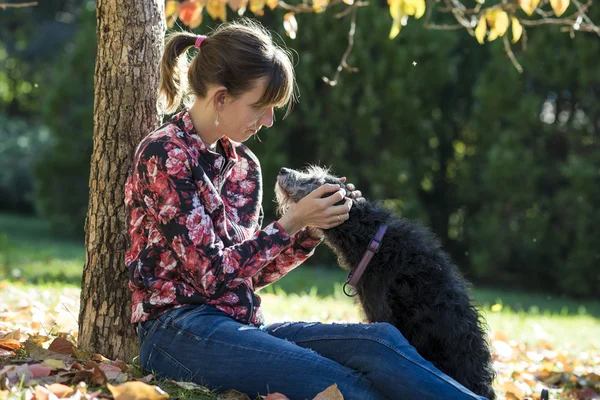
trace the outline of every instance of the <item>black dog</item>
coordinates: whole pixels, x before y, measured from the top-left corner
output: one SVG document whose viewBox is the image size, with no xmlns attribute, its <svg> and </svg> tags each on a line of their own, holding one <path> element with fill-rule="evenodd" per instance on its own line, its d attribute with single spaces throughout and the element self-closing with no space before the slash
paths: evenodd
<svg viewBox="0 0 600 400">
<path fill-rule="evenodd" d="M 495 374 L 485 331 L 486 325 L 473 303 L 470 293 L 470 285 L 442 249 L 439 240 L 427 229 L 412 221 L 397 217 L 377 203 L 367 201 L 354 202 L 349 220 L 337 227 L 324 231 L 325 242 L 336 253 L 340 267 L 353 274 L 380 226 L 388 226 L 379 248 L 356 284 L 355 289 L 368 322 L 387 322 L 393 324 L 417 350 L 421 356 L 430 361 L 438 368 L 475 393 L 490 399 L 496 398 L 492 386 Z M 282 168 L 277 180 L 276 191 L 279 212 L 283 213 L 294 203 L 325 183 L 336 183 L 344 187 L 336 176 L 330 175 L 327 170 L 314 166 L 301 171 Z"/>
</svg>

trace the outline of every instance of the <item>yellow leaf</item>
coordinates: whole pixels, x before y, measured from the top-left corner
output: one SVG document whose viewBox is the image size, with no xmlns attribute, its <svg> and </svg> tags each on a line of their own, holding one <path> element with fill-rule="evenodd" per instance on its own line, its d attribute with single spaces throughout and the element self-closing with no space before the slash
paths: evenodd
<svg viewBox="0 0 600 400">
<path fill-rule="evenodd" d="M 268 7 L 272 10 L 273 10 L 277 7 L 278 3 L 278 0 L 266 0 L 266 3 Z"/>
<path fill-rule="evenodd" d="M 43 367 L 44 366 L 50 368 L 53 370 L 60 369 L 65 369 L 66 367 L 62 360 L 51 359 L 47 359 L 42 362 Z"/>
<path fill-rule="evenodd" d="M 519 4 L 520 6 L 528 16 L 531 16 L 539 4 L 540 0 L 519 0 Z"/>
<path fill-rule="evenodd" d="M 51 338 L 47 336 L 38 334 L 34 334 L 36 335 L 31 335 L 29 336 L 29 340 L 30 340 L 36 344 L 40 345 L 50 340 Z"/>
<path fill-rule="evenodd" d="M 522 34 L 523 29 L 522 26 L 517 18 L 513 17 L 511 17 L 512 25 L 512 37 L 513 35 L 512 43 L 516 43 L 520 38 Z"/>
<path fill-rule="evenodd" d="M 403 9 L 403 0 L 388 0 L 389 9 L 391 17 L 395 20 L 399 20 L 404 14 Z"/>
<path fill-rule="evenodd" d="M 337 383 L 336 385 L 335 383 L 317 395 L 313 400 L 343 400 L 344 398 L 343 396 L 337 387 Z"/>
<path fill-rule="evenodd" d="M 568 7 L 570 3 L 570 0 L 550 0 L 550 2 L 556 16 L 559 17 L 565 12 Z"/>
<path fill-rule="evenodd" d="M 394 39 L 399 33 L 401 29 L 401 23 L 400 19 L 394 19 L 394 20 L 389 36 L 390 39 Z"/>
<path fill-rule="evenodd" d="M 354 0 L 343 0 L 344 3 L 348 5 L 350 5 L 354 4 Z"/>
<path fill-rule="evenodd" d="M 236 13 L 239 9 L 242 14 L 246 9 L 248 4 L 248 0 L 229 0 L 228 4 L 231 9 Z"/>
<path fill-rule="evenodd" d="M 107 385 L 115 400 L 140 400 L 144 399 L 149 400 L 159 400 L 168 399 L 169 395 L 161 389 L 159 387 L 150 385 L 137 381 L 131 381 L 122 384 L 114 386 L 109 383 Z"/>
<path fill-rule="evenodd" d="M 250 9 L 254 14 L 258 16 L 262 16 L 264 14 L 265 0 L 250 0 Z"/>
<path fill-rule="evenodd" d="M 285 30 L 288 37 L 292 38 L 290 39 L 295 39 L 298 27 L 297 24 L 297 20 L 295 19 L 295 15 L 293 12 L 289 12 L 284 15 L 283 24 Z"/>
<path fill-rule="evenodd" d="M 481 16 L 479 20 L 478 24 L 475 30 L 475 36 L 477 40 L 480 44 L 484 44 L 484 41 L 487 30 L 487 25 L 486 18 L 485 16 Z"/>
<path fill-rule="evenodd" d="M 326 11 L 325 10 L 329 4 L 329 0 L 313 0 L 313 8 L 316 13 L 320 13 L 324 11 Z"/>
<path fill-rule="evenodd" d="M 487 22 L 490 28 L 489 36 L 488 37 L 488 41 L 492 41 L 499 37 L 503 36 L 508 28 L 509 24 L 509 19 L 507 13 L 501 10 L 490 10 L 486 15 Z"/>
<path fill-rule="evenodd" d="M 403 10 L 406 15 L 414 16 L 415 19 L 419 19 L 424 14 L 426 6 L 424 0 L 403 0 Z"/>
<path fill-rule="evenodd" d="M 198 3 L 191 1 L 186 1 L 181 4 L 179 10 L 179 18 L 183 24 L 189 26 L 198 19 L 198 13 L 202 14 L 202 6 Z"/>
<path fill-rule="evenodd" d="M 203 15 L 202 12 L 203 8 L 204 7 L 200 6 L 197 11 L 198 12 L 195 12 L 193 17 L 191 21 L 190 20 L 189 28 L 194 29 L 201 25 L 203 19 Z M 226 17 L 226 13 L 224 5 L 222 11 L 223 12 L 223 16 L 222 21 L 225 22 Z"/>
<path fill-rule="evenodd" d="M 176 15 L 179 10 L 180 3 L 178 1 L 172 0 L 167 0 L 165 6 L 165 16 L 168 20 L 170 16 L 176 16 Z"/>
<path fill-rule="evenodd" d="M 226 3 L 221 0 L 208 0 L 206 4 L 206 9 L 209 15 L 214 19 L 220 19 L 222 22 L 226 22 Z"/>
</svg>

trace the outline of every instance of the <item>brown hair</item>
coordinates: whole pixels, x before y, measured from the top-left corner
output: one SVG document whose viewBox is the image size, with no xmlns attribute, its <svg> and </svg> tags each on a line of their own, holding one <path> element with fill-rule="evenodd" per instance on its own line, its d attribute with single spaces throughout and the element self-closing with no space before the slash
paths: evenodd
<svg viewBox="0 0 600 400">
<path fill-rule="evenodd" d="M 189 94 L 205 97 L 210 85 L 221 85 L 227 88 L 229 94 L 235 98 L 253 88 L 259 78 L 267 77 L 266 90 L 254 106 L 261 107 L 275 106 L 279 107 L 288 106 L 286 116 L 291 110 L 292 103 L 295 99 L 296 83 L 290 53 L 274 43 L 270 34 L 262 25 L 247 18 L 221 24 L 202 42 L 200 49 L 190 62 L 186 54 L 187 50 L 195 45 L 197 35 L 189 32 L 175 32 L 168 36 L 164 54 L 161 63 L 161 72 L 159 93 L 162 98 L 161 110 L 166 113 L 174 113 L 179 107 L 183 99 Z"/>
</svg>

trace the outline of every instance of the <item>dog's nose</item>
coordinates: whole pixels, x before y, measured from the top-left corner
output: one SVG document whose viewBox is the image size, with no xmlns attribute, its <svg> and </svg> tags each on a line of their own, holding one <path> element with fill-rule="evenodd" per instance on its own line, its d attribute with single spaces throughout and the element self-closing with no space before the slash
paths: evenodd
<svg viewBox="0 0 600 400">
<path fill-rule="evenodd" d="M 285 175 L 289 173 L 289 169 L 288 169 L 284 167 L 280 169 L 280 175 Z"/>
</svg>

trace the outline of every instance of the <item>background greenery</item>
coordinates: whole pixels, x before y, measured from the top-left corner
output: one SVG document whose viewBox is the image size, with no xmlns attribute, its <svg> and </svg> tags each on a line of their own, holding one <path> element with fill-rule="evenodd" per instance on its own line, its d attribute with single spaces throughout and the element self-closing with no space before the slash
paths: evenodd
<svg viewBox="0 0 600 400">
<path fill-rule="evenodd" d="M 335 173 L 347 176 L 368 198 L 382 200 L 399 215 L 420 220 L 442 238 L 446 249 L 470 280 L 481 286 L 543 291 L 555 296 L 592 296 L 600 291 L 600 170 L 600 41 L 593 34 L 577 34 L 574 40 L 554 26 L 528 30 L 528 52 L 515 51 L 526 72 L 519 74 L 507 59 L 500 41 L 481 46 L 465 32 L 428 31 L 413 19 L 395 40 L 386 39 L 392 22 L 385 4 L 375 3 L 360 9 L 354 49 L 348 62 L 361 70 L 354 74 L 343 72 L 336 87 L 327 86 L 320 77 L 332 77 L 346 46 L 349 19 L 335 20 L 329 12 L 317 15 L 298 15 L 299 32 L 297 40 L 286 38 L 281 24 L 283 12 L 267 12 L 261 21 L 280 36 L 296 52 L 295 63 L 301 97 L 292 114 L 263 133 L 260 142 L 247 143 L 262 161 L 266 188 L 264 205 L 268 217 L 275 218 L 272 192 L 276 174 L 282 166 L 297 168 L 313 163 L 332 167 Z M 15 260 L 31 253 L 17 245 L 25 235 L 35 249 L 36 238 L 14 214 L 24 214 L 48 222 L 51 234 L 82 250 L 93 128 L 93 77 L 95 53 L 95 19 L 93 2 L 48 0 L 35 7 L 0 12 L 0 207 L 6 218 L 0 218 L 0 273 L 14 278 Z M 323 245 L 308 264 L 334 268 L 332 254 Z M 47 260 L 68 259 L 71 251 L 80 251 L 67 246 L 55 248 Z M 57 269 L 43 263 L 35 267 L 41 281 L 53 278 L 42 271 Z M 197 33 L 205 33 L 218 24 L 207 17 Z M 592 7 L 592 20 L 600 21 L 599 7 Z"/>
</svg>

